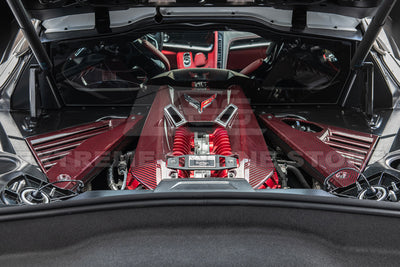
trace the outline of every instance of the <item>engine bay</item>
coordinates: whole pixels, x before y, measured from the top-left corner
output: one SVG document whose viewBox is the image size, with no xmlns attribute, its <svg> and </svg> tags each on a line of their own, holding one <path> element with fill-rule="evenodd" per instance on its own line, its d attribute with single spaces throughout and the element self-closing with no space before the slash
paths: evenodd
<svg viewBox="0 0 400 267">
<path fill-rule="evenodd" d="M 243 190 L 259 192 L 305 189 L 332 196 L 389 201 L 397 201 L 400 195 L 398 171 L 388 172 L 380 165 L 382 161 L 369 164 L 379 140 L 379 131 L 373 131 L 366 125 L 364 111 L 351 108 L 343 108 L 336 106 L 346 85 L 352 46 L 350 41 L 270 34 L 266 35 L 225 29 L 212 31 L 168 31 L 148 33 L 123 34 L 120 39 L 106 37 L 84 40 L 55 41 L 48 45 L 53 59 L 58 92 L 65 106 L 64 110 L 41 109 L 41 117 L 34 122 L 19 111 L 31 106 L 28 99 L 17 90 L 12 97 L 13 116 L 18 126 L 39 170 L 1 179 L 4 189 L 1 196 L 5 204 L 37 204 L 57 201 L 95 192 L 154 192 L 180 190 Z M 49 98 L 41 96 L 42 106 L 50 105 Z"/>
<path fill-rule="evenodd" d="M 24 203 L 29 204 L 53 201 L 77 195 L 86 191 L 109 190 L 157 191 L 167 183 L 176 182 L 185 184 L 184 189 L 197 184 L 207 184 L 208 188 L 230 188 L 234 182 L 246 183 L 249 190 L 282 190 L 290 188 L 319 189 L 335 194 L 364 199 L 387 200 L 390 194 L 397 196 L 397 177 L 383 174 L 376 187 L 371 186 L 363 174 L 379 136 L 315 122 L 297 114 L 255 112 L 248 99 L 243 88 L 248 80 L 244 75 L 232 71 L 211 69 L 180 69 L 161 74 L 153 78 L 153 86 L 157 88 L 151 107 L 145 115 L 139 112 L 124 117 L 110 116 L 102 117 L 93 122 L 42 134 L 30 136 L 26 140 L 40 167 L 48 180 L 28 176 L 10 179 L 3 193 L 3 201 L 12 204 Z M 229 77 L 222 80 L 229 86 L 214 88 L 209 86 L 218 81 L 218 77 Z M 41 201 L 31 196 L 35 184 L 41 188 Z M 389 183 L 386 187 L 381 186 L 382 182 Z"/>
</svg>

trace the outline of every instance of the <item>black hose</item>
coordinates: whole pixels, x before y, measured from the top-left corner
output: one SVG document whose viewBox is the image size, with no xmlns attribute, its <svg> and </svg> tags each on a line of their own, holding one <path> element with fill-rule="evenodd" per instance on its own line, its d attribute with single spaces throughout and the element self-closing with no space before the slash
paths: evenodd
<svg viewBox="0 0 400 267">
<path fill-rule="evenodd" d="M 280 178 L 281 182 L 282 188 L 285 188 L 284 189 L 288 187 L 287 181 L 288 181 L 287 177 L 278 164 L 274 154 L 272 154 L 272 161 L 276 171 L 277 171 L 278 177 Z"/>
<path fill-rule="evenodd" d="M 115 184 L 114 175 L 114 169 L 116 162 L 116 160 L 115 159 L 109 168 L 107 172 L 107 183 L 110 189 L 113 190 L 119 190 L 119 189 L 116 183 Z"/>
<path fill-rule="evenodd" d="M 134 155 L 134 151 L 130 151 L 132 152 L 127 152 L 124 157 L 125 160 L 121 162 L 121 158 L 120 161 L 118 165 L 118 174 L 123 174 L 123 182 L 121 188 L 119 188 L 114 178 L 114 168 L 117 167 L 117 159 L 114 159 L 110 167 L 108 168 L 107 173 L 107 183 L 110 189 L 113 190 L 125 190 L 127 181 L 128 171 L 128 166 L 130 166 L 132 160 Z M 124 162 L 124 164 L 120 164 L 123 162 Z"/>
<path fill-rule="evenodd" d="M 291 165 L 287 165 L 286 167 L 288 171 L 289 170 L 295 175 L 297 179 L 303 187 L 308 188 L 306 189 L 311 189 L 310 185 L 308 184 L 303 175 L 299 169 Z"/>
</svg>

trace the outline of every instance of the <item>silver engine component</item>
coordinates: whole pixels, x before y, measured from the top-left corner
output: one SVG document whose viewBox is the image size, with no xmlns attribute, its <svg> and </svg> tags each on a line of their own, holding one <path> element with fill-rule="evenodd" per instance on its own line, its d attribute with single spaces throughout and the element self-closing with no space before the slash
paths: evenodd
<svg viewBox="0 0 400 267">
<path fill-rule="evenodd" d="M 210 153 L 209 135 L 205 134 L 200 137 L 198 132 L 194 132 L 194 154 L 197 155 L 209 155 Z M 195 170 L 194 173 L 194 178 L 207 178 L 211 176 L 211 171 L 203 170 Z"/>
</svg>

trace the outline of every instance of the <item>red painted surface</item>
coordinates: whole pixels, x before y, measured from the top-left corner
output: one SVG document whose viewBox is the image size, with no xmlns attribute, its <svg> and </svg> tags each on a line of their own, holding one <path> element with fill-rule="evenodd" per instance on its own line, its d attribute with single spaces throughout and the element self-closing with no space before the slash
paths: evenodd
<svg viewBox="0 0 400 267">
<path fill-rule="evenodd" d="M 279 185 L 279 178 L 277 172 L 274 172 L 273 176 L 269 179 L 261 186 L 257 189 L 265 189 L 270 188 L 274 189 L 281 188 L 281 185 Z"/>
<path fill-rule="evenodd" d="M 194 54 L 190 51 L 186 51 L 184 52 L 177 52 L 177 58 L 176 56 L 177 64 L 177 68 L 180 69 L 194 68 L 198 68 L 195 63 L 195 54 Z M 210 53 L 207 54 L 206 64 L 205 64 L 202 66 L 199 67 L 203 68 L 216 68 L 216 53 L 217 52 L 213 51 L 218 49 L 214 46 L 214 50 L 210 52 Z M 190 54 L 191 60 L 191 65 L 187 67 L 184 66 L 183 61 L 183 55 L 188 52 Z"/>
<path fill-rule="evenodd" d="M 193 137 L 192 133 L 185 127 L 181 127 L 175 130 L 174 141 L 172 149 L 172 155 L 175 156 L 180 156 L 190 154 L 192 146 L 191 144 Z"/>
<path fill-rule="evenodd" d="M 58 181 L 59 174 L 65 174 L 72 180 L 81 180 L 86 183 L 95 173 L 98 167 L 103 168 L 107 166 L 99 166 L 102 160 L 109 156 L 128 135 L 134 130 L 137 123 L 141 120 L 142 116 L 135 116 L 135 120 L 130 117 L 127 119 L 109 120 L 92 123 L 29 138 L 27 140 L 44 171 L 46 171 L 49 181 L 52 182 Z M 46 158 L 41 155 L 45 152 L 51 152 L 47 157 L 55 156 L 59 155 L 59 151 L 63 149 L 71 143 L 76 145 L 67 150 L 65 155 L 56 159 L 53 163 L 56 163 L 48 169 L 44 168 L 43 160 Z M 60 183 L 56 185 L 63 188 L 72 188 L 76 183 Z"/>
<path fill-rule="evenodd" d="M 230 102 L 238 107 L 238 114 L 231 128 L 227 129 L 232 153 L 238 157 L 238 161 L 245 166 L 250 185 L 254 188 L 261 188 L 266 182 L 270 187 L 277 188 L 277 182 L 274 177 L 274 167 L 272 162 L 262 133 L 252 109 L 245 95 L 240 87 L 232 87 Z M 168 88 L 164 87 L 159 90 L 147 118 L 139 140 L 128 180 L 128 188 L 133 189 L 133 184 L 136 179 L 148 189 L 154 189 L 157 184 L 157 163 L 159 160 L 166 162 L 167 155 L 172 155 L 172 146 L 177 135 L 174 129 L 168 129 L 168 134 L 165 136 L 164 121 L 164 107 L 171 103 Z M 216 118 L 228 104 L 226 90 L 200 91 L 190 89 L 175 91 L 174 100 L 174 104 L 187 120 L 192 123 L 205 122 L 213 122 Z M 215 100 L 200 114 L 197 109 L 190 105 L 184 98 L 184 93 L 201 102 L 215 94 L 217 94 Z M 178 131 L 180 148 L 175 151 L 180 154 L 186 154 L 190 150 L 187 145 L 190 141 L 192 132 L 180 132 Z M 215 135 L 215 130 L 220 127 L 214 123 L 202 130 Z M 229 149 L 225 149 L 220 153 L 226 153 Z M 167 142 L 171 144 L 171 148 L 168 148 Z M 221 140 L 226 142 L 226 136 Z M 272 181 L 267 182 L 272 175 Z M 247 159 L 249 162 L 242 162 Z"/>
<path fill-rule="evenodd" d="M 192 52 L 184 51 L 186 52 L 177 52 L 177 68 L 179 69 L 192 68 L 196 68 L 196 66 L 194 64 L 194 60 Z M 191 65 L 185 67 L 183 61 L 183 56 L 185 53 L 189 53 L 191 60 Z"/>
<path fill-rule="evenodd" d="M 56 165 L 59 160 L 69 154 L 74 149 L 90 138 L 103 133 L 117 126 L 125 120 L 121 119 L 114 119 L 112 120 L 105 120 L 101 121 L 68 128 L 48 133 L 26 138 L 28 145 L 32 151 L 39 165 L 44 172 L 46 172 L 55 165 Z"/>
<path fill-rule="evenodd" d="M 187 128 L 183 126 L 176 129 L 174 137 L 174 141 L 171 154 L 174 156 L 181 156 L 191 154 L 192 149 L 194 149 L 194 142 L 193 140 L 194 136 L 192 132 Z M 190 172 L 185 170 L 178 170 L 178 177 L 181 178 L 190 177 Z M 181 162 L 182 166 L 184 163 Z"/>
<path fill-rule="evenodd" d="M 206 65 L 207 63 L 207 59 L 204 53 L 198 52 L 200 53 L 196 53 L 194 57 L 194 65 L 197 67 L 202 67 Z"/>
<path fill-rule="evenodd" d="M 326 125 L 314 123 L 296 119 L 286 118 L 277 118 L 272 115 L 260 115 L 265 124 L 273 133 L 290 147 L 295 153 L 301 157 L 320 174 L 319 178 L 321 183 L 324 182 L 325 178 L 332 173 L 342 168 L 351 168 L 358 169 L 362 171 L 365 167 L 377 142 L 378 137 L 373 135 Z M 358 172 L 350 170 L 343 170 L 334 175 L 330 181 L 334 185 L 340 187 L 344 187 L 355 183 L 359 175 Z M 315 133 L 311 132 L 304 132 L 293 128 L 283 121 L 285 120 L 292 121 L 296 120 L 305 123 L 310 123 L 322 129 L 321 131 Z M 290 151 L 285 152 L 290 153 Z"/>
</svg>

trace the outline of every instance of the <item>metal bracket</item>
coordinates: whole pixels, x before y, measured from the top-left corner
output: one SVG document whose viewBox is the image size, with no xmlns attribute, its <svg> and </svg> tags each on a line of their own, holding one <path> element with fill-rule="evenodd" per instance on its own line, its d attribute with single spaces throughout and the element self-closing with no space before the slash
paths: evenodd
<svg viewBox="0 0 400 267">
<path fill-rule="evenodd" d="M 29 93 L 30 113 L 30 117 L 33 119 L 37 119 L 39 116 L 38 107 L 37 88 L 38 87 L 37 82 L 37 75 L 40 71 L 39 66 L 35 65 L 31 66 L 30 65 L 29 84 Z"/>
<path fill-rule="evenodd" d="M 218 155 L 185 155 L 181 156 L 171 157 L 167 159 L 167 168 L 179 170 L 211 170 L 213 171 L 230 169 L 237 168 L 237 159 L 233 157 Z M 220 160 L 222 157 L 225 161 L 225 166 L 220 166 Z M 184 159 L 184 164 L 179 164 L 183 161 L 180 159 Z"/>
<path fill-rule="evenodd" d="M 30 132 L 36 127 L 38 119 L 40 115 L 39 105 L 38 92 L 37 76 L 40 71 L 40 69 L 38 65 L 31 65 L 29 71 L 29 107 L 30 115 L 26 120 L 23 127 L 25 131 Z"/>
<path fill-rule="evenodd" d="M 368 124 L 371 129 L 375 129 L 380 126 L 379 125 L 381 121 L 381 119 L 379 115 L 374 113 L 374 64 L 371 62 L 364 62 L 361 67 L 361 68 L 364 72 L 366 76 L 365 83 L 365 113 L 366 119 Z"/>
<path fill-rule="evenodd" d="M 164 115 L 166 119 L 170 122 L 177 128 L 183 125 L 187 122 L 185 118 L 178 110 L 173 104 L 168 104 L 164 109 Z"/>
<path fill-rule="evenodd" d="M 238 112 L 238 108 L 237 106 L 233 104 L 229 104 L 218 116 L 215 120 L 216 123 L 224 127 L 225 128 L 230 127 L 232 123 Z"/>
<path fill-rule="evenodd" d="M 351 72 L 346 84 L 344 97 L 341 102 L 341 106 L 345 107 L 346 103 L 351 91 L 353 85 L 358 73 L 357 68 L 362 68 L 363 64 L 369 53 L 377 37 L 384 25 L 386 20 L 395 4 L 397 0 L 381 0 L 379 7 L 376 12 L 364 35 L 362 40 L 359 44 L 352 59 L 350 64 L 351 68 Z"/>
</svg>

